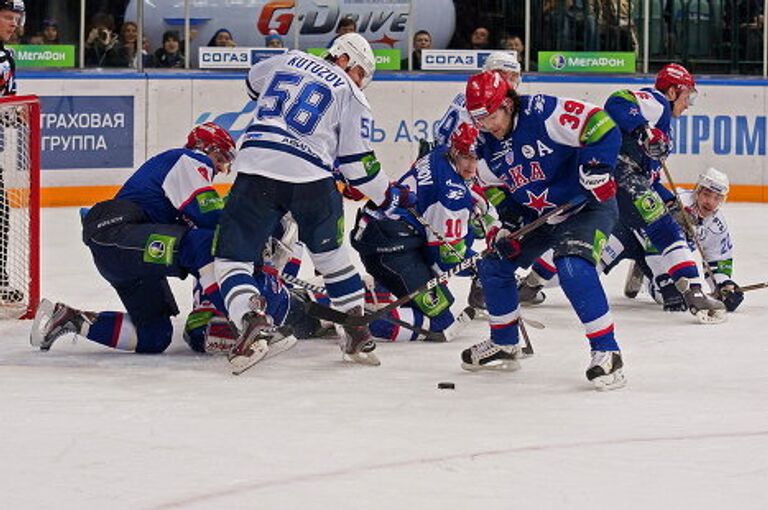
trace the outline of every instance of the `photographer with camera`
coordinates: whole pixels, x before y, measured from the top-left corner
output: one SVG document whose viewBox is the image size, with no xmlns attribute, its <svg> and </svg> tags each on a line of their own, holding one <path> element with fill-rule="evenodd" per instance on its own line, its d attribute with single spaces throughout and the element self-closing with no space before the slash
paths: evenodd
<svg viewBox="0 0 768 510">
<path fill-rule="evenodd" d="M 88 67 L 121 67 L 121 59 L 118 51 L 119 47 L 119 42 L 118 37 L 114 30 L 114 19 L 111 15 L 101 13 L 94 15 L 85 45 L 85 65 Z"/>
</svg>

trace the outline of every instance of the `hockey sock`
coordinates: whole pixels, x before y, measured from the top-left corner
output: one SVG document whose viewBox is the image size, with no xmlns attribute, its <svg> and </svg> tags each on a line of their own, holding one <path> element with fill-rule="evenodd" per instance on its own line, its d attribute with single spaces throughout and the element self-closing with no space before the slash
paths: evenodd
<svg viewBox="0 0 768 510">
<path fill-rule="evenodd" d="M 241 262 L 217 258 L 215 262 L 215 269 L 220 291 L 223 297 L 228 316 L 238 329 L 242 328 L 242 317 L 251 310 L 249 302 L 251 297 L 260 293 L 253 275 L 254 268 L 253 263 Z"/>
<path fill-rule="evenodd" d="M 600 282 L 595 266 L 581 257 L 567 256 L 557 259 L 555 263 L 560 277 L 561 286 L 579 318 L 584 325 L 587 337 L 592 351 L 619 351 L 614 335 L 614 325 L 604 290 Z"/>
<path fill-rule="evenodd" d="M 395 342 L 412 341 L 418 340 L 418 333 L 382 319 L 373 321 L 370 325 L 370 329 L 372 336 L 382 340 Z M 429 328 L 429 321 L 422 312 L 406 307 L 394 309 L 390 313 L 391 316 L 413 325 L 418 328 Z"/>
<path fill-rule="evenodd" d="M 345 312 L 359 306 L 362 311 L 364 303 L 365 290 L 360 275 L 350 262 L 348 254 L 343 246 L 332 251 L 321 253 L 310 253 L 311 257 L 316 269 L 323 275 L 324 285 L 334 308 Z"/>
<path fill-rule="evenodd" d="M 661 218 L 647 226 L 645 230 L 655 248 L 661 253 L 664 263 L 666 272 L 676 281 L 680 278 L 696 279 L 699 275 L 696 265 L 692 258 L 686 241 L 680 228 L 668 213 Z"/>
<path fill-rule="evenodd" d="M 115 349 L 129 351 L 135 351 L 138 343 L 138 338 L 136 329 L 128 315 L 122 312 L 100 312 L 97 317 L 96 321 L 90 326 L 86 338 L 95 342 Z"/>
<path fill-rule="evenodd" d="M 495 258 L 484 258 L 478 264 L 478 273 L 482 284 L 489 316 L 492 342 L 499 345 L 506 345 L 517 344 L 519 340 L 518 324 L 519 314 L 519 303 L 515 272 L 517 265 L 512 262 Z"/>
</svg>

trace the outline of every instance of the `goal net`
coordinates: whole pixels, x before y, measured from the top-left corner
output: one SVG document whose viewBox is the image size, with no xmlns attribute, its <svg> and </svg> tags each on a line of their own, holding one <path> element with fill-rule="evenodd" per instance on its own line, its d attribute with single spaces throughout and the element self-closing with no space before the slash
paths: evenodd
<svg viewBox="0 0 768 510">
<path fill-rule="evenodd" d="M 40 110 L 39 99 L 35 96 L 12 96 L 0 99 L 0 318 L 32 318 L 39 299 L 39 253 L 40 135 Z"/>
</svg>

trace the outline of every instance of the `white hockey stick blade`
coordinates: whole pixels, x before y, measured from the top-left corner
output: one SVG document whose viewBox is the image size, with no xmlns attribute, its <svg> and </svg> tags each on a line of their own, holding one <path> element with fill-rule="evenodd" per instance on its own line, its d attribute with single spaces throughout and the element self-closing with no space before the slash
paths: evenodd
<svg viewBox="0 0 768 510">
<path fill-rule="evenodd" d="M 695 316 L 699 323 L 709 325 L 718 324 L 726 322 L 727 320 L 726 310 L 700 310 L 696 312 Z"/>
<path fill-rule="evenodd" d="M 35 347 L 39 347 L 42 345 L 43 337 L 43 329 L 46 329 L 51 318 L 55 307 L 54 303 L 47 299 L 42 299 L 39 304 L 36 312 L 30 333 L 30 344 Z"/>
<path fill-rule="evenodd" d="M 619 369 L 612 373 L 604 376 L 597 377 L 591 381 L 597 391 L 610 391 L 622 388 L 626 385 L 626 378 L 623 372 L 623 369 Z"/>
<path fill-rule="evenodd" d="M 545 325 L 541 322 L 536 320 L 531 319 L 527 317 L 521 317 L 522 321 L 528 326 L 533 327 L 531 328 L 542 330 L 540 329 L 545 329 Z"/>
</svg>

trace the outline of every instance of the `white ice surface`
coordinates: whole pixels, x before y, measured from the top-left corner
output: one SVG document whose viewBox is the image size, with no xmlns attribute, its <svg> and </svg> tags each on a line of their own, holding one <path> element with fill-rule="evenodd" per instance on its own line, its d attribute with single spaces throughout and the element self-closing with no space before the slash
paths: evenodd
<svg viewBox="0 0 768 510">
<path fill-rule="evenodd" d="M 696 325 L 689 314 L 665 314 L 644 295 L 631 302 L 621 292 L 625 269 L 621 267 L 605 280 L 625 358 L 628 387 L 604 394 L 592 390 L 584 376 L 589 351 L 578 321 L 558 289 L 549 289 L 547 304 L 524 312 L 546 323 L 545 331 L 531 330 L 536 353 L 517 373 L 466 373 L 459 368 L 459 351 L 486 336 L 486 325 L 476 320 L 462 338 L 450 344 L 379 344 L 380 368 L 344 364 L 332 340 L 303 341 L 292 351 L 262 363 L 240 377 L 231 376 L 225 359 L 192 354 L 178 335 L 165 355 L 142 356 L 111 351 L 84 340 L 61 339 L 49 353 L 37 352 L 28 345 L 29 321 L 0 322 L 0 509 L 162 509 L 166 508 L 351 509 L 651 509 L 765 509 L 768 503 L 768 289 L 749 293 L 742 308 L 723 326 Z M 45 209 L 43 216 L 43 295 L 87 309 L 121 309 L 117 297 L 98 276 L 80 236 L 76 209 Z M 735 279 L 743 285 L 768 279 L 767 205 L 727 204 L 728 217 L 736 242 Z M 173 284 L 183 310 L 189 306 L 188 282 Z M 460 300 L 465 299 L 467 280 L 452 284 Z M 439 381 L 454 381 L 455 391 L 435 389 Z"/>
</svg>

